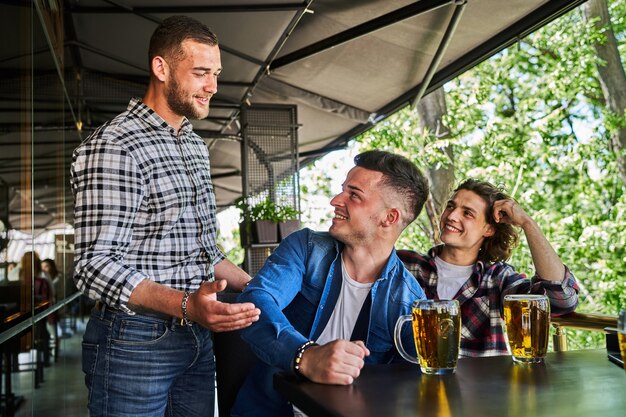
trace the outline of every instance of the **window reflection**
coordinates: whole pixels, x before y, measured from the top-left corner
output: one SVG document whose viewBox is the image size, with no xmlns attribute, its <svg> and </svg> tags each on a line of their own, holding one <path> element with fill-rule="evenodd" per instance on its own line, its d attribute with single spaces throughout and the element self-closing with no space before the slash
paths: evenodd
<svg viewBox="0 0 626 417">
<path fill-rule="evenodd" d="M 72 201 L 68 175 L 72 151 L 82 137 L 76 128 L 75 92 L 68 91 L 67 80 L 75 79 L 75 74 L 65 75 L 73 65 L 66 55 L 64 41 L 64 22 L 60 2 L 25 1 L 0 3 L 0 24 L 5 35 L 0 47 L 0 178 L 0 356 L 3 382 L 8 373 L 8 379 L 24 383 L 24 378 L 30 378 L 32 383 L 16 384 L 16 392 L 7 397 L 7 386 L 3 383 L 0 409 L 3 415 L 19 405 L 19 396 L 33 403 L 19 408 L 19 415 L 37 415 L 37 404 L 47 386 L 42 383 L 46 365 L 62 368 L 63 363 L 55 362 L 64 342 L 72 334 L 68 319 L 75 316 L 78 300 L 69 303 L 77 294 L 71 278 L 73 252 Z"/>
</svg>

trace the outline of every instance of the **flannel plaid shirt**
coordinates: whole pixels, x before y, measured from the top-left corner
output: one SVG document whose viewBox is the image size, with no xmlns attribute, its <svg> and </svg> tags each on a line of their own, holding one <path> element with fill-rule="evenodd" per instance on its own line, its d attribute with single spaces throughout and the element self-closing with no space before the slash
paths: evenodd
<svg viewBox="0 0 626 417">
<path fill-rule="evenodd" d="M 214 280 L 214 265 L 225 258 L 216 245 L 216 206 L 211 179 L 208 150 L 203 140 L 193 132 L 191 123 L 185 119 L 178 133 L 151 109 L 135 97 L 130 102 L 126 111 L 99 128 L 74 151 L 71 172 L 71 184 L 75 202 L 75 268 L 74 279 L 79 289 L 90 298 L 132 314 L 127 305 L 131 293 L 142 280 L 149 279 L 176 289 L 194 291 L 205 281 Z"/>
<path fill-rule="evenodd" d="M 503 262 L 488 264 L 478 261 L 474 266 L 470 277 L 453 297 L 459 301 L 461 308 L 462 322 L 460 356 L 495 356 L 508 354 L 503 326 L 503 300 L 505 295 L 524 293 L 546 294 L 550 298 L 551 315 L 561 315 L 574 311 L 578 303 L 578 287 L 572 274 L 566 266 L 564 277 L 561 281 L 549 281 L 536 276 L 529 280 L 524 274 L 517 273 L 511 265 Z M 427 256 L 408 250 L 398 250 L 397 254 L 410 272 L 414 275 L 424 290 L 428 299 L 438 299 L 437 288 L 438 275 L 434 259 L 441 249 L 441 245 L 430 249 Z"/>
</svg>

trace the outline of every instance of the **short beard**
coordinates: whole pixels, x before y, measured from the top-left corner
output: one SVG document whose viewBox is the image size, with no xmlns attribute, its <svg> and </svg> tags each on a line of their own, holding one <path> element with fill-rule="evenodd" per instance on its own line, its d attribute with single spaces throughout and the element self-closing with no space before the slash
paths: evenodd
<svg viewBox="0 0 626 417">
<path fill-rule="evenodd" d="M 335 231 L 331 226 L 329 229 L 329 233 L 331 237 L 332 237 L 336 240 L 345 244 L 360 244 L 365 241 L 366 236 L 361 233 L 354 233 L 356 232 L 348 233 L 343 233 Z"/>
<path fill-rule="evenodd" d="M 199 120 L 208 117 L 208 109 L 205 115 L 204 111 L 200 111 L 192 105 L 194 104 L 185 100 L 185 95 L 175 77 L 173 77 L 169 86 L 166 92 L 166 99 L 168 104 L 172 111 L 179 115 L 183 116 L 189 119 L 195 119 Z"/>
</svg>

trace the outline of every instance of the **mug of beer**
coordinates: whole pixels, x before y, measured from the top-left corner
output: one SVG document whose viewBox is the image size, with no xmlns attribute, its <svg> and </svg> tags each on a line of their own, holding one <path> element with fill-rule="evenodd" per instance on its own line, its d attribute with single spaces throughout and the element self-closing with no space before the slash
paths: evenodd
<svg viewBox="0 0 626 417">
<path fill-rule="evenodd" d="M 429 374 L 446 374 L 455 372 L 458 358 L 460 339 L 461 318 L 458 300 L 417 300 L 412 305 L 412 315 L 399 316 L 394 331 L 394 340 L 397 350 L 405 360 L 420 365 L 422 372 Z M 412 321 L 413 336 L 418 358 L 413 357 L 407 353 L 402 345 L 401 334 L 403 325 L 408 321 Z"/>
<path fill-rule="evenodd" d="M 548 297 L 544 295 L 525 294 L 505 295 L 504 302 L 504 318 L 508 347 L 514 361 L 521 363 L 542 363 L 547 353 L 549 333 L 550 315 L 550 306 Z"/>
<path fill-rule="evenodd" d="M 619 342 L 619 350 L 622 357 L 622 361 L 624 361 L 624 370 L 626 370 L 626 310 L 619 311 L 619 316 L 617 320 L 617 339 Z"/>
</svg>

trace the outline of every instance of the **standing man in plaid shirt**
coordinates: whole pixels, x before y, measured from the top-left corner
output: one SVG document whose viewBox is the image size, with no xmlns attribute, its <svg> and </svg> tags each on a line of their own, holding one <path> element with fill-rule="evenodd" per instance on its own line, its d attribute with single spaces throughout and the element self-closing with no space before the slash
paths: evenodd
<svg viewBox="0 0 626 417">
<path fill-rule="evenodd" d="M 150 81 L 143 100 L 132 98 L 126 111 L 99 128 L 74 152 L 71 173 L 72 188 L 75 198 L 75 280 L 79 289 L 96 302 L 83 339 L 83 369 L 89 393 L 89 416 L 212 416 L 214 412 L 215 366 L 211 332 L 245 328 L 258 319 L 260 312 L 252 303 L 226 304 L 216 301 L 216 293 L 229 286 L 240 291 L 250 279 L 246 273 L 226 259 L 216 245 L 216 206 L 210 174 L 208 150 L 202 139 L 193 132 L 189 118 L 202 119 L 208 115 L 210 98 L 217 92 L 217 80 L 222 68 L 217 38 L 204 24 L 183 16 L 174 16 L 164 20 L 151 36 L 149 52 Z"/>
<path fill-rule="evenodd" d="M 469 179 L 458 186 L 443 212 L 440 222 L 442 245 L 432 248 L 425 256 L 409 250 L 399 250 L 398 255 L 420 283 L 429 299 L 458 299 L 462 312 L 461 356 L 492 356 L 508 354 L 502 323 L 503 300 L 505 295 L 519 293 L 545 293 L 550 299 L 552 315 L 560 315 L 574 311 L 578 302 L 578 289 L 574 276 L 562 262 L 534 220 L 512 199 L 490 183 Z M 523 230 L 527 240 L 536 270 L 535 276 L 529 279 L 504 261 L 510 257 L 512 249 L 518 242 L 518 234 L 514 226 Z"/>
</svg>

